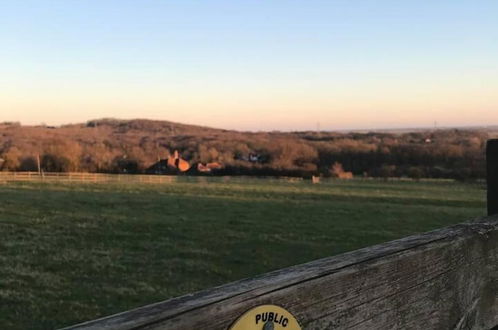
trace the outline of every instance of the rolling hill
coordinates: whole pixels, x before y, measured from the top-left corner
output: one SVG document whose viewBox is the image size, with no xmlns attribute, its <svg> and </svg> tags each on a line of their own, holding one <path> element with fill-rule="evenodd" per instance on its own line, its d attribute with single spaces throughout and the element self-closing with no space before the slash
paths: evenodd
<svg viewBox="0 0 498 330">
<path fill-rule="evenodd" d="M 445 177 L 462 179 L 484 177 L 484 161 L 483 152 L 486 140 L 497 133 L 491 129 L 480 128 L 369 132 L 243 132 L 154 120 L 139 119 L 133 120 L 99 119 L 80 124 L 63 125 L 59 127 L 47 126 L 23 126 L 17 123 L 0 123 L 0 158 L 4 160 L 0 166 L 2 170 L 37 170 L 37 156 L 40 156 L 42 169 L 46 171 L 69 171 L 142 173 L 159 160 L 166 158 L 177 149 L 183 158 L 193 164 L 197 163 L 218 162 L 224 167 L 219 174 L 272 175 L 290 175 L 294 176 L 313 175 L 335 176 L 333 164 L 340 163 L 345 171 L 351 171 L 357 176 L 376 176 Z"/>
</svg>

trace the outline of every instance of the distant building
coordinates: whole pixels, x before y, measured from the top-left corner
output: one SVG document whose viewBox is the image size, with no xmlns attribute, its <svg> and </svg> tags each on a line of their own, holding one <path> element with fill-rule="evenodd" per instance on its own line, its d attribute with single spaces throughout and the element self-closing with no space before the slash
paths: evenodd
<svg viewBox="0 0 498 330">
<path fill-rule="evenodd" d="M 260 155 L 256 154 L 252 154 L 252 152 L 249 156 L 249 161 L 252 162 L 260 162 Z"/>
<path fill-rule="evenodd" d="M 210 173 L 217 170 L 223 169 L 224 166 L 221 164 L 217 162 L 210 162 L 212 163 L 208 163 L 205 165 L 201 163 L 198 163 L 197 168 L 198 171 L 202 173 Z"/>
<path fill-rule="evenodd" d="M 181 158 L 177 150 L 175 150 L 174 154 L 165 159 L 161 159 L 146 170 L 147 173 L 156 174 L 174 174 L 180 172 L 187 172 L 190 168 L 190 164 L 185 160 Z"/>
<path fill-rule="evenodd" d="M 198 163 L 197 166 L 197 171 L 203 173 L 207 173 L 211 172 L 211 169 L 201 163 Z"/>
<path fill-rule="evenodd" d="M 206 166 L 212 170 L 218 170 L 223 169 L 224 166 L 221 164 L 217 162 L 210 162 L 212 163 L 207 163 L 207 165 Z"/>
<path fill-rule="evenodd" d="M 189 170 L 190 168 L 190 164 L 185 160 L 181 158 L 177 150 L 175 150 L 173 156 L 169 156 L 167 162 L 169 167 L 175 168 L 181 172 L 185 172 Z"/>
<path fill-rule="evenodd" d="M 237 155 L 234 159 L 246 161 L 254 163 L 260 163 L 264 162 L 265 158 L 261 155 L 259 154 L 251 153 L 247 155 Z"/>
</svg>

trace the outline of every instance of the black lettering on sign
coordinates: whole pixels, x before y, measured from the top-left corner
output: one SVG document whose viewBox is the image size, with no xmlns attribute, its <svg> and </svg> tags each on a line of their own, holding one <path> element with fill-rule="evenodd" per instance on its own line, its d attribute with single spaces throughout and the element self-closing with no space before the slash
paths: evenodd
<svg viewBox="0 0 498 330">
<path fill-rule="evenodd" d="M 263 324 L 264 323 L 268 322 L 267 321 L 279 324 L 283 327 L 287 327 L 287 326 L 289 322 L 288 318 L 287 318 L 282 315 L 277 314 L 279 313 L 268 312 L 264 312 L 266 313 L 261 313 L 256 315 L 255 318 L 255 322 L 256 326 L 261 320 Z"/>
</svg>

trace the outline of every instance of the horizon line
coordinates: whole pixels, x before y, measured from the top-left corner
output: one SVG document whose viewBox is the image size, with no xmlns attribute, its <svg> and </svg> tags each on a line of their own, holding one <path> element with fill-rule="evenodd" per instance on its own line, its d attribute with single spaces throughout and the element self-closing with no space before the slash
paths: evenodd
<svg viewBox="0 0 498 330">
<path fill-rule="evenodd" d="M 83 122 L 71 122 L 60 124 L 48 124 L 44 122 L 37 124 L 25 124 L 21 121 L 10 120 L 0 121 L 0 125 L 4 124 L 18 124 L 23 127 L 49 127 L 62 128 L 66 126 L 77 125 L 88 123 L 92 121 L 106 120 L 127 121 L 137 121 L 142 120 L 146 121 L 167 122 L 175 124 L 201 127 L 213 129 L 234 131 L 243 132 L 263 133 L 280 132 L 284 133 L 305 132 L 365 132 L 388 131 L 405 131 L 436 130 L 459 129 L 483 129 L 498 128 L 498 124 L 494 124 L 484 125 L 480 124 L 462 125 L 412 126 L 376 127 L 337 128 L 325 129 L 273 129 L 265 130 L 257 129 L 249 130 L 245 129 L 227 128 L 216 127 L 194 123 L 178 122 L 165 119 L 137 118 L 128 119 L 111 117 L 99 118 L 89 119 Z"/>
</svg>

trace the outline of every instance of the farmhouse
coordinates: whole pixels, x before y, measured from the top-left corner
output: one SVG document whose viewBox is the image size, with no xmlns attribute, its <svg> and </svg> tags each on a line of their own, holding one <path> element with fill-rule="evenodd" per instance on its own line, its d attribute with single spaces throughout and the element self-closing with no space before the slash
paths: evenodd
<svg viewBox="0 0 498 330">
<path fill-rule="evenodd" d="M 188 162 L 180 157 L 179 153 L 176 149 L 172 155 L 168 156 L 168 158 L 160 160 L 148 168 L 145 172 L 152 174 L 172 174 L 180 172 L 185 172 L 189 170 L 191 166 Z"/>
<path fill-rule="evenodd" d="M 208 163 L 205 165 L 201 163 L 198 163 L 197 168 L 198 171 L 202 173 L 210 173 L 214 171 L 219 170 L 223 168 L 223 165 L 217 162 L 210 162 L 212 163 Z"/>
<path fill-rule="evenodd" d="M 211 173 L 224 168 L 222 164 L 218 162 L 212 162 L 204 164 L 198 163 L 196 167 L 191 167 L 188 161 L 182 159 L 178 151 L 176 149 L 173 154 L 169 156 L 165 159 L 161 159 L 146 170 L 147 173 L 152 174 L 174 174 L 180 172 L 189 172 L 193 170 L 196 170 L 201 173 Z"/>
<path fill-rule="evenodd" d="M 217 162 L 211 162 L 213 163 L 208 163 L 205 165 L 201 163 L 197 164 L 197 171 L 201 172 L 202 173 L 210 173 L 217 170 L 221 170 L 223 167 L 223 165 Z"/>
</svg>

